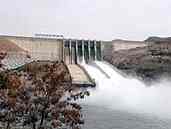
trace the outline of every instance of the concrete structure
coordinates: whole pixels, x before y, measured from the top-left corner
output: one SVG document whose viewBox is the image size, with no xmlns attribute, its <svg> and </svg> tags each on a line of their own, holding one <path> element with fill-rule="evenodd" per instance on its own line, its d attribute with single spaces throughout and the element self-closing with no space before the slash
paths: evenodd
<svg viewBox="0 0 171 129">
<path fill-rule="evenodd" d="M 75 85 L 81 85 L 85 87 L 90 87 L 88 86 L 93 87 L 95 86 L 95 83 L 84 69 L 79 65 L 74 64 L 71 64 L 67 65 L 72 78 L 72 84 Z"/>
<path fill-rule="evenodd" d="M 106 56 L 111 56 L 114 51 L 114 43 L 113 45 L 112 41 L 103 41 L 103 43 L 101 45 L 101 49 L 102 53 L 101 51 L 102 57 L 102 58 Z"/>
<path fill-rule="evenodd" d="M 57 60 L 60 61 L 62 60 L 68 64 L 77 64 L 83 61 L 84 61 L 87 63 L 94 60 L 101 60 L 101 43 L 100 41 L 90 40 L 80 40 L 72 39 L 54 38 L 50 38 L 30 37 L 26 37 L 8 36 L 0 36 L 1 39 L 10 41 L 10 42 L 14 43 L 27 52 L 27 54 L 31 56 L 33 60 L 49 60 L 53 61 Z"/>
<path fill-rule="evenodd" d="M 83 62 L 87 63 L 91 61 L 97 60 L 101 60 L 102 56 L 101 55 L 101 41 L 89 40 L 78 40 L 70 39 L 66 39 L 63 41 L 64 45 L 63 43 L 64 47 L 63 45 L 64 51 L 64 62 L 66 62 L 68 64 L 80 64 L 78 63 Z"/>
<path fill-rule="evenodd" d="M 7 54 L 5 58 L 6 59 L 3 59 L 1 63 L 5 66 L 2 66 L 6 69 L 15 69 L 19 67 L 24 65 L 33 61 L 31 58 L 27 58 L 27 55 L 22 53 L 18 53 L 14 52 L 16 53 L 11 52 Z"/>
<path fill-rule="evenodd" d="M 20 48 L 22 49 L 21 53 L 18 51 L 14 53 L 12 53 L 8 52 L 8 56 L 2 61 L 5 66 L 5 68 L 10 69 L 14 69 L 19 67 L 25 64 L 35 60 L 54 61 L 64 61 L 67 65 L 72 77 L 72 83 L 75 85 L 91 86 L 95 86 L 95 84 L 90 77 L 84 68 L 83 68 L 78 64 L 82 62 L 83 62 L 87 63 L 91 61 L 97 60 L 101 60 L 101 43 L 100 41 L 90 40 L 82 40 L 54 38 L 49 38 L 31 37 L 27 37 L 7 36 L 0 36 L 0 39 L 3 39 L 3 41 L 10 41 L 10 43 L 15 44 Z M 28 54 L 32 58 L 26 58 Z M 23 54 L 23 52 L 25 53 L 27 54 Z"/>
<path fill-rule="evenodd" d="M 32 59 L 37 60 L 52 60 L 50 61 L 59 60 L 63 60 L 63 47 L 62 49 L 63 44 L 63 40 L 61 39 L 53 39 L 41 38 L 25 37 L 8 36 L 1 36 L 0 38 L 2 38 L 6 40 L 8 40 L 14 43 L 26 51 L 32 58 Z"/>
<path fill-rule="evenodd" d="M 28 62 L 35 60 L 56 61 L 64 61 L 67 65 L 72 77 L 73 84 L 77 85 L 89 85 L 93 86 L 94 84 L 90 77 L 89 76 L 86 72 L 79 64 L 82 62 L 88 63 L 92 61 L 98 60 L 100 61 L 105 56 L 113 54 L 114 51 L 116 51 L 141 47 L 147 46 L 148 43 L 139 41 L 132 41 L 120 40 L 106 41 L 86 40 L 70 39 L 66 39 L 62 36 L 54 35 L 44 35 L 46 36 L 44 37 L 28 37 L 6 36 L 0 36 L 0 39 L 6 40 L 16 44 L 18 46 L 24 50 L 24 52 L 32 58 L 28 60 L 24 57 L 22 58 L 21 59 L 19 54 L 17 54 L 13 53 L 10 57 L 10 53 L 7 59 L 3 61 L 9 69 L 11 68 L 15 68 L 19 66 L 23 65 Z M 41 34 L 40 34 L 37 35 L 40 36 L 45 36 Z M 22 53 L 23 55 L 23 50 Z"/>
<path fill-rule="evenodd" d="M 89 62 L 96 60 L 102 60 L 104 56 L 111 55 L 114 51 L 118 51 L 128 49 L 147 46 L 150 43 L 142 41 L 134 41 L 122 40 L 104 41 L 88 40 L 68 39 L 63 38 L 65 37 L 60 38 L 55 35 L 55 38 L 52 38 L 50 34 L 50 37 L 46 37 L 46 34 L 45 37 L 27 37 L 7 36 L 0 36 L 0 38 L 2 38 L 9 41 L 14 43 L 23 49 L 31 56 L 33 60 L 49 60 L 53 61 L 58 60 L 62 60 L 67 64 L 78 64 L 82 62 L 88 63 Z"/>
</svg>

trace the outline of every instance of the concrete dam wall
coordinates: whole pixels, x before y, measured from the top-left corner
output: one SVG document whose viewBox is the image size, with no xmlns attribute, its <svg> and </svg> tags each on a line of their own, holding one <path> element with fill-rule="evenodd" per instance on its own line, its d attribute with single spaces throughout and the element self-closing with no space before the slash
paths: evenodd
<svg viewBox="0 0 171 129">
<path fill-rule="evenodd" d="M 53 61 L 57 60 L 59 61 L 63 61 L 67 64 L 78 64 L 84 61 L 86 63 L 97 60 L 102 60 L 104 56 L 106 56 L 110 55 L 115 51 L 125 50 L 134 48 L 147 46 L 149 44 L 148 42 L 140 41 L 132 41 L 122 40 L 104 41 L 88 40 L 68 39 L 61 38 L 61 39 L 56 38 L 52 38 L 28 37 L 5 36 L 0 36 L 0 39 L 6 40 L 16 44 L 18 46 L 22 48 L 25 52 L 31 56 L 33 60 L 49 60 Z"/>
<path fill-rule="evenodd" d="M 72 84 L 74 85 L 83 86 L 85 87 L 90 86 L 94 87 L 95 85 L 94 81 L 91 78 L 86 72 L 82 66 L 76 64 L 83 62 L 81 61 L 85 60 L 85 62 L 88 62 L 91 58 L 92 60 L 99 59 L 100 59 L 100 46 L 99 42 L 91 41 L 91 45 L 90 47 L 90 41 L 88 46 L 88 41 L 81 40 L 61 39 L 55 39 L 24 37 L 4 36 L 0 36 L 0 45 L 8 44 L 9 49 L 10 47 L 17 49 L 14 52 L 11 48 L 7 52 L 7 56 L 2 61 L 3 64 L 5 69 L 15 69 L 25 64 L 30 62 L 39 60 L 44 61 L 62 61 L 66 62 L 67 66 L 72 78 Z M 29 57 L 31 58 L 27 58 L 27 55 L 31 56 Z M 98 55 L 95 54 L 98 53 Z"/>
<path fill-rule="evenodd" d="M 89 40 L 75 40 L 67 39 L 69 40 L 64 40 L 64 61 L 68 64 L 78 64 L 82 62 L 88 63 L 89 62 L 96 60 L 101 60 L 102 56 L 101 55 L 101 42 L 99 41 L 91 40 L 93 41 Z"/>
<path fill-rule="evenodd" d="M 57 60 L 59 61 L 63 61 L 68 64 L 77 64 L 83 62 L 81 61 L 85 61 L 87 63 L 94 60 L 101 60 L 101 43 L 100 41 L 90 40 L 86 40 L 66 39 L 59 39 L 47 38 L 27 37 L 6 36 L 0 36 L 0 39 L 3 39 L 3 41 L 9 42 L 9 41 L 14 44 L 15 44 L 22 49 L 29 55 L 30 55 L 33 60 L 49 60 L 53 61 Z"/>
<path fill-rule="evenodd" d="M 50 60 L 54 61 L 55 60 L 63 60 L 63 50 L 62 45 L 63 47 L 63 41 L 59 39 L 48 39 L 40 38 L 24 37 L 1 37 L 3 38 L 10 41 L 14 43 L 23 49 L 35 60 Z"/>
</svg>

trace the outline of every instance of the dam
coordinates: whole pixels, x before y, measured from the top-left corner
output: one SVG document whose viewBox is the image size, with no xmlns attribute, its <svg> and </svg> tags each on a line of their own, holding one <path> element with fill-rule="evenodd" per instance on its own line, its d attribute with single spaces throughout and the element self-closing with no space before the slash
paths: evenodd
<svg viewBox="0 0 171 129">
<path fill-rule="evenodd" d="M 101 45 L 102 41 L 90 40 L 86 40 L 68 39 L 58 38 L 38 37 L 31 37 L 11 36 L 0 36 L 0 43 L 9 44 L 14 44 L 24 50 L 22 51 L 8 51 L 8 53 L 14 53 L 12 54 L 24 53 L 30 55 L 33 60 L 40 60 L 59 61 L 63 61 L 67 64 L 78 64 L 84 60 L 87 63 L 91 61 L 97 60 L 101 60 L 102 56 L 101 55 Z"/>
<path fill-rule="evenodd" d="M 101 47 L 101 41 L 91 40 L 84 40 L 70 39 L 60 38 L 38 37 L 32 37 L 4 36 L 0 36 L 0 43 L 4 43 L 6 45 L 16 45 L 16 51 L 12 50 L 6 51 L 7 55 L 5 59 L 1 62 L 5 65 L 6 69 L 14 69 L 19 67 L 27 63 L 29 63 L 33 61 L 64 61 L 67 66 L 72 78 L 72 81 L 74 85 L 90 86 L 95 86 L 95 84 L 93 80 L 86 71 L 81 65 L 81 63 L 89 63 L 93 61 L 98 60 L 98 61 L 102 60 Z M 19 47 L 20 49 L 17 48 Z"/>
<path fill-rule="evenodd" d="M 102 57 L 101 54 L 101 41 L 91 40 L 93 41 L 89 40 L 72 40 L 70 39 L 66 40 L 66 38 L 63 42 L 64 53 L 63 56 L 64 54 L 63 60 L 68 64 L 78 64 L 83 61 L 85 61 L 85 63 L 87 63 L 93 61 L 98 60 L 100 61 Z"/>
<path fill-rule="evenodd" d="M 91 62 L 98 61 L 103 61 L 103 57 L 108 56 L 106 55 L 111 55 L 113 51 L 116 51 L 122 49 L 130 49 L 138 47 L 143 47 L 147 45 L 148 43 L 143 42 L 119 40 L 107 41 L 102 41 L 91 39 L 75 39 L 65 38 L 61 35 L 52 35 L 38 34 L 32 37 L 16 36 L 8 36 L 4 35 L 0 36 L 0 43 L 3 51 L 4 50 L 7 54 L 6 58 L 1 62 L 5 65 L 6 69 L 14 69 L 19 67 L 27 63 L 34 61 L 63 61 L 67 65 L 71 75 L 72 76 L 73 84 L 80 85 L 78 84 L 89 86 L 94 86 L 95 84 L 93 80 L 86 71 L 84 67 L 80 66 L 83 64 L 90 64 Z M 13 47 L 11 50 L 5 49 L 12 45 Z"/>
<path fill-rule="evenodd" d="M 53 61 L 64 61 L 67 65 L 72 77 L 72 82 L 74 85 L 91 86 L 97 85 L 97 89 L 91 88 L 89 89 L 91 94 L 88 98 L 79 102 L 83 108 L 83 112 L 85 115 L 85 121 L 86 123 L 83 127 L 83 129 L 104 129 L 108 128 L 115 129 L 126 129 L 124 128 L 133 129 L 149 129 L 153 128 L 158 129 L 170 129 L 171 125 L 171 113 L 170 111 L 171 103 L 168 98 L 170 98 L 170 83 L 161 83 L 148 87 L 140 81 L 134 78 L 126 78 L 115 68 L 109 64 L 103 61 L 103 56 L 109 54 L 113 51 L 113 47 L 117 47 L 118 46 L 123 49 L 128 49 L 128 46 L 122 46 L 124 45 L 119 43 L 123 41 L 118 41 L 114 45 L 109 43 L 106 48 L 104 41 L 87 40 L 65 39 L 49 39 L 25 37 L 0 37 L 0 44 L 4 46 L 0 48 L 5 48 L 5 44 L 13 44 L 13 50 L 5 49 L 8 53 L 6 58 L 2 61 L 9 68 L 16 68 L 25 64 L 32 61 L 46 60 Z M 140 46 L 145 44 L 139 44 L 139 42 L 134 45 Z M 132 44 L 129 48 L 135 47 Z M 124 41 L 125 42 L 130 45 L 128 41 Z"/>
</svg>

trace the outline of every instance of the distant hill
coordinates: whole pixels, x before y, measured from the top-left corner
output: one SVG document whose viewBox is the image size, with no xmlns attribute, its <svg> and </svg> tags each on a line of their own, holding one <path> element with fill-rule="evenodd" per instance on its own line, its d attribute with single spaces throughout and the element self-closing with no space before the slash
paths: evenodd
<svg viewBox="0 0 171 129">
<path fill-rule="evenodd" d="M 153 36 L 155 37 L 150 37 L 145 40 L 147 42 L 157 42 L 155 43 L 161 42 L 159 43 L 164 42 L 171 42 L 171 37 L 157 37 Z"/>
</svg>

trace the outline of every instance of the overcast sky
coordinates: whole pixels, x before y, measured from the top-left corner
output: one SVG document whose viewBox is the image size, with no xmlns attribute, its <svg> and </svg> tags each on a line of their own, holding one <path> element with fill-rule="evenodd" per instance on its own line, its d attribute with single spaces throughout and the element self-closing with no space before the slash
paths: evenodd
<svg viewBox="0 0 171 129">
<path fill-rule="evenodd" d="M 66 37 L 77 38 L 84 38 L 104 40 L 110 40 L 118 38 L 133 40 L 143 40 L 149 36 L 171 36 L 171 0 L 0 0 L 0 33 L 2 34 L 31 36 L 38 33 L 62 34 Z"/>
</svg>

